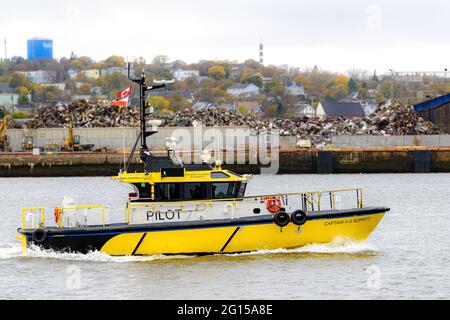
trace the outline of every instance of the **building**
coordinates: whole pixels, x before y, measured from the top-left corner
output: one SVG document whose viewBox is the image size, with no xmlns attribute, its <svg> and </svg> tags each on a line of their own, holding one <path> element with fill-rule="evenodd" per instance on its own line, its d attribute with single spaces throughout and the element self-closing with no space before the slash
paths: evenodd
<svg viewBox="0 0 450 320">
<path fill-rule="evenodd" d="M 434 123 L 434 124 L 447 133 L 450 133 L 450 94 L 448 94 L 432 99 L 431 99 L 418 104 L 414 105 L 414 110 L 420 113 L 423 118 Z"/>
<path fill-rule="evenodd" d="M 57 73 L 54 71 L 45 71 L 41 70 L 39 71 L 18 71 L 17 73 L 25 76 L 31 81 L 35 83 L 42 84 L 47 84 L 54 83 L 57 79 Z"/>
<path fill-rule="evenodd" d="M 311 118 L 312 117 L 316 117 L 316 111 L 311 105 L 307 104 L 303 104 L 299 106 L 298 107 L 296 110 L 296 116 L 301 117 L 307 117 Z"/>
<path fill-rule="evenodd" d="M 0 94 L 0 106 L 4 107 L 5 109 L 5 111 L 9 111 L 12 107 L 12 106 L 17 104 L 18 102 L 19 95 L 17 94 Z"/>
<path fill-rule="evenodd" d="M 10 84 L 8 83 L 0 83 L 0 93 L 4 93 L 2 94 L 9 93 L 14 93 L 14 89 L 8 85 Z"/>
<path fill-rule="evenodd" d="M 64 83 L 50 83 L 46 84 L 42 84 L 41 86 L 45 88 L 46 87 L 54 87 L 58 89 L 59 90 L 64 91 L 66 88 L 66 84 Z"/>
<path fill-rule="evenodd" d="M 317 107 L 316 113 L 317 117 L 326 118 L 337 118 L 341 117 L 348 118 L 361 118 L 365 116 L 363 108 L 360 102 L 333 102 L 328 101 L 324 102 L 320 102 Z"/>
<path fill-rule="evenodd" d="M 305 88 L 304 88 L 302 84 L 294 81 L 292 82 L 290 81 L 286 83 L 285 88 L 284 86 L 287 95 L 299 97 L 301 96 L 305 98 L 306 98 Z"/>
<path fill-rule="evenodd" d="M 198 70 L 184 70 L 180 68 L 179 68 L 173 72 L 173 74 L 176 80 L 179 81 L 183 81 L 189 78 L 194 77 L 199 77 L 200 74 Z"/>
<path fill-rule="evenodd" d="M 46 38 L 34 38 L 27 41 L 27 59 L 31 61 L 39 60 L 44 59 L 53 59 L 53 40 Z"/>
<path fill-rule="evenodd" d="M 227 89 L 227 93 L 236 97 L 247 97 L 256 96 L 260 94 L 260 89 L 255 85 L 251 83 L 249 84 L 237 84 L 232 86 Z"/>
<path fill-rule="evenodd" d="M 116 73 L 122 74 L 126 76 L 128 75 L 128 71 L 127 67 L 108 67 L 110 68 L 102 69 L 100 72 L 100 76 L 105 76 L 110 75 Z"/>
<path fill-rule="evenodd" d="M 89 70 L 84 70 L 80 71 L 81 74 L 87 78 L 94 79 L 98 79 L 100 76 L 100 70 L 96 69 L 87 69 Z"/>
</svg>

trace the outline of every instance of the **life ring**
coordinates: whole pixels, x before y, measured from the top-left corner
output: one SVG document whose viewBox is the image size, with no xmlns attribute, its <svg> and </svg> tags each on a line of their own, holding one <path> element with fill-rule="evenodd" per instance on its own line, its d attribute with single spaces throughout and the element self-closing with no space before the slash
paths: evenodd
<svg viewBox="0 0 450 320">
<path fill-rule="evenodd" d="M 306 223 L 307 219 L 307 214 L 303 211 L 301 210 L 297 210 L 293 212 L 290 217 L 292 222 L 296 225 L 300 226 Z"/>
<path fill-rule="evenodd" d="M 48 234 L 46 230 L 42 229 L 37 229 L 33 231 L 32 235 L 32 239 L 34 243 L 40 244 L 46 241 L 47 239 Z"/>
<path fill-rule="evenodd" d="M 282 208 L 282 203 L 280 197 L 272 197 L 270 198 L 265 198 L 264 202 L 265 202 L 267 210 L 272 213 L 274 214 L 280 212 Z"/>
<path fill-rule="evenodd" d="M 288 225 L 290 221 L 290 216 L 284 211 L 279 211 L 278 213 L 274 214 L 273 219 L 274 223 L 280 227 L 284 227 Z"/>
<path fill-rule="evenodd" d="M 55 207 L 54 212 L 54 214 L 55 222 L 58 223 L 60 214 L 60 209 L 59 207 Z"/>
</svg>

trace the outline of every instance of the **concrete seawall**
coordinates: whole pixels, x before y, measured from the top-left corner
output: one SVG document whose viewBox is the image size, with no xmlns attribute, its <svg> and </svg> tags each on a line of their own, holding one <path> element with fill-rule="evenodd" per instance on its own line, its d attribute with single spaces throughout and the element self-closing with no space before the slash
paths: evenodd
<svg viewBox="0 0 450 320">
<path fill-rule="evenodd" d="M 450 148 L 422 148 L 418 149 L 385 148 L 371 149 L 345 149 L 329 151 L 315 150 L 279 150 L 279 174 L 328 173 L 403 173 L 450 172 Z M 18 153 L 0 154 L 0 177 L 37 177 L 44 176 L 48 177 L 65 176 L 113 176 L 123 167 L 123 154 L 115 153 L 63 153 L 34 156 L 30 154 Z M 245 154 L 246 164 L 228 164 L 224 160 L 224 168 L 230 169 L 240 173 L 260 174 L 261 164 L 249 164 L 249 154 Z M 128 172 L 142 171 L 142 165 L 139 159 L 135 156 Z"/>
</svg>

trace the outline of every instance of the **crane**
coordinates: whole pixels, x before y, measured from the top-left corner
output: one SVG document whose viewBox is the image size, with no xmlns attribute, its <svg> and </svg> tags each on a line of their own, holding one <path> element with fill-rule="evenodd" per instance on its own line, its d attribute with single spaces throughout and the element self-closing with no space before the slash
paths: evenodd
<svg viewBox="0 0 450 320">
<path fill-rule="evenodd" d="M 2 124 L 0 126 L 0 151 L 10 151 L 9 143 L 7 133 L 6 135 L 7 130 L 8 120 L 6 114 L 3 118 Z"/>
</svg>

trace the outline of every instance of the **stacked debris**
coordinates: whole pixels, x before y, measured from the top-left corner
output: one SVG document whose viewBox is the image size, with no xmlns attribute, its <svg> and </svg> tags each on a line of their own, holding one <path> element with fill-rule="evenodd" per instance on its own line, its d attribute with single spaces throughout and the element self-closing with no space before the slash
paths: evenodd
<svg viewBox="0 0 450 320">
<path fill-rule="evenodd" d="M 293 120 L 287 119 L 259 119 L 251 114 L 245 116 L 238 112 L 219 109 L 209 109 L 198 111 L 185 110 L 173 113 L 163 113 L 154 116 L 163 121 L 163 126 L 170 127 L 184 127 L 193 126 L 201 123 L 205 126 L 246 126 L 257 132 L 265 131 L 272 128 L 279 129 L 282 136 L 296 136 L 301 139 L 310 139 L 313 145 L 317 145 L 330 142 L 332 136 L 341 135 L 418 135 L 441 134 L 442 132 L 430 122 L 426 121 L 410 107 L 393 102 L 390 102 L 379 107 L 376 112 L 367 117 L 350 119 L 328 119 L 298 118 Z M 54 127 L 58 128 L 67 126 L 70 118 L 74 127 L 135 127 L 139 125 L 139 109 L 135 107 L 123 108 L 112 107 L 109 101 L 101 101 L 96 103 L 79 100 L 69 105 L 39 108 L 34 120 L 30 121 L 25 125 L 29 128 Z"/>
<path fill-rule="evenodd" d="M 67 104 L 56 106 L 42 106 L 38 107 L 37 112 L 33 120 L 27 122 L 26 126 L 31 129 L 41 128 L 45 127 L 50 128 L 60 128 L 67 127 L 70 120 L 74 127 L 82 127 L 86 128 L 99 127 L 134 127 L 139 125 L 139 112 L 138 108 L 119 108 L 111 106 L 111 102 L 105 100 L 94 102 L 83 100 L 77 100 L 68 105 Z"/>
</svg>

